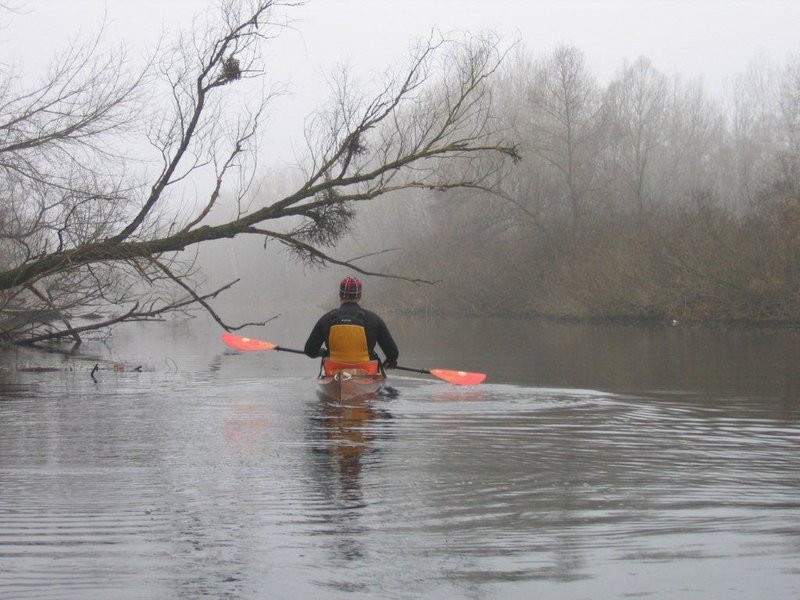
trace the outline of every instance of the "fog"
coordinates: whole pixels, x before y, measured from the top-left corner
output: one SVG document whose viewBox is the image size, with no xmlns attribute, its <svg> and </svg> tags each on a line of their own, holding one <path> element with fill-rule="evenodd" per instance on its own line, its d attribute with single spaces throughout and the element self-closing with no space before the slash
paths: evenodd
<svg viewBox="0 0 800 600">
<path fill-rule="evenodd" d="M 288 11 L 292 23 L 280 37 L 267 43 L 264 66 L 271 84 L 286 86 L 286 93 L 276 100 L 267 122 L 259 156 L 260 170 L 257 189 L 266 197 L 279 197 L 299 176 L 296 165 L 304 155 L 302 135 L 307 117 L 324 100 L 331 72 L 345 63 L 365 81 L 399 61 L 415 38 L 428 36 L 432 30 L 484 32 L 491 29 L 535 58 L 544 56 L 559 44 L 567 44 L 584 54 L 587 70 L 604 88 L 624 66 L 645 55 L 664 77 L 701 82 L 705 91 L 722 105 L 729 101 L 734 80 L 756 61 L 780 65 L 800 48 L 795 28 L 800 19 L 800 3 L 772 1 L 647 1 L 487 2 L 333 0 L 307 3 Z M 20 4 L 18 14 L 3 19 L 8 23 L 0 37 L 9 63 L 23 65 L 33 78 L 70 39 L 92 35 L 104 27 L 104 44 L 123 44 L 132 58 L 144 56 L 180 28 L 200 27 L 203 13 L 217 3 L 186 0 L 129 2 L 122 0 L 80 0 L 68 3 L 33 0 Z M 335 267 L 324 270 L 306 268 L 275 243 L 265 245 L 252 239 L 214 244 L 200 251 L 200 260 L 208 267 L 209 286 L 240 278 L 239 291 L 227 293 L 220 299 L 242 309 L 241 298 L 255 299 L 245 307 L 255 308 L 259 318 L 292 310 L 316 310 L 334 301 L 335 282 L 348 270 Z M 356 224 L 354 232 L 332 254 L 343 259 L 394 249 L 376 259 L 359 262 L 367 269 L 384 268 L 406 276 L 400 246 L 414 238 L 408 223 L 430 217 L 418 207 L 422 197 L 406 208 L 397 208 L 389 201 L 376 202 Z M 448 276 L 442 264 L 424 275 L 437 281 Z M 366 278 L 380 288 L 380 279 Z"/>
<path fill-rule="evenodd" d="M 170 54 L 178 27 L 198 32 L 217 0 L 2 0 L 1 24 L 0 99 L 7 125 L 0 124 L 0 334 L 0 597 L 287 597 L 553 598 L 608 597 L 799 598 L 798 562 L 800 274 L 800 3 L 763 1 L 315 0 L 288 9 L 292 22 L 255 57 L 270 95 L 255 156 L 237 150 L 252 131 L 235 110 L 255 91 L 245 77 L 251 54 L 213 53 L 214 60 L 198 61 L 191 43 Z M 267 320 L 238 332 L 297 349 L 322 311 L 337 304 L 337 281 L 352 268 L 309 266 L 286 248 L 321 262 L 308 247 L 375 273 L 364 275 L 364 304 L 384 316 L 412 373 L 390 370 L 386 396 L 341 404 L 318 402 L 313 389 L 319 363 L 290 352 L 230 352 L 219 338 L 220 328 Z M 386 120 L 360 117 L 385 68 L 403 69 L 407 46 L 436 27 L 461 43 L 420 76 L 422 93 L 405 95 L 392 88 L 375 103 Z M 83 79 L 83 62 L 48 81 L 47 64 L 75 39 L 90 39 L 104 27 L 100 49 L 124 48 L 124 62 L 89 62 L 109 77 Z M 100 124 L 50 145 L 53 120 L 69 132 L 73 105 L 104 108 L 136 132 Z M 118 73 L 135 73 L 159 45 L 162 59 L 134 103 L 117 99 Z M 238 279 L 238 284 L 208 301 L 226 322 L 183 319 L 183 307 Z M 451 386 L 431 369 L 486 373 L 481 386 Z M 332 105 L 317 137 L 305 148 L 307 115 Z M 693 327 L 691 322 L 791 324 L 796 327 Z M 346 63 L 354 85 L 326 104 Z M 263 32 L 250 12 L 243 26 L 250 41 Z M 26 104 L 39 80 L 57 91 Z M 208 90 L 232 103 L 202 104 Z M 185 126 L 187 113 L 197 116 L 201 132 Z M 43 341 L 67 341 L 44 353 Z"/>
</svg>

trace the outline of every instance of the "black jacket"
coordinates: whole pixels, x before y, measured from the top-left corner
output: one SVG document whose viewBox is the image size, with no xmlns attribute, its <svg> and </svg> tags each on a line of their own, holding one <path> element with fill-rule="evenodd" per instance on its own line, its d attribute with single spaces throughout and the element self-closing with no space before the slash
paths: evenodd
<svg viewBox="0 0 800 600">
<path fill-rule="evenodd" d="M 305 345 L 304 351 L 307 356 L 314 358 L 320 356 L 320 350 L 323 344 L 327 343 L 329 331 L 331 326 L 342 322 L 342 318 L 349 320 L 354 318 L 363 323 L 365 329 L 368 349 L 373 360 L 378 358 L 374 349 L 377 342 L 385 356 L 385 362 L 391 362 L 396 361 L 399 355 L 398 349 L 384 321 L 376 314 L 360 307 L 357 303 L 348 302 L 322 316 L 315 325 Z"/>
</svg>

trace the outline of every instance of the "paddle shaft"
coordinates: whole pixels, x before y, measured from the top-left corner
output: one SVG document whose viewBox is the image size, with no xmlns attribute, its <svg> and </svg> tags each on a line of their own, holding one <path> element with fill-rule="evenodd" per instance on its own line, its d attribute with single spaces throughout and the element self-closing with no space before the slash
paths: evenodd
<svg viewBox="0 0 800 600">
<path fill-rule="evenodd" d="M 301 354 L 305 355 L 305 352 L 302 350 L 295 349 L 278 346 L 274 348 L 277 351 L 289 352 L 292 353 Z"/>
<path fill-rule="evenodd" d="M 397 365 L 399 366 L 393 367 L 399 370 L 403 370 L 425 374 L 431 374 L 430 370 L 406 367 Z M 279 351 L 288 352 L 305 355 L 305 351 L 278 346 L 274 350 Z"/>
<path fill-rule="evenodd" d="M 305 352 L 301 350 L 278 346 L 274 348 L 277 351 L 281 351 L 288 352 L 305 355 Z M 430 371 L 419 369 L 415 369 L 404 367 L 397 366 L 396 368 L 403 370 L 413 371 L 421 373 L 430 374 Z"/>
<path fill-rule="evenodd" d="M 397 365 L 394 368 L 401 370 L 431 375 L 432 374 L 430 370 L 407 367 Z M 279 351 L 288 352 L 305 355 L 305 351 L 278 346 L 274 350 Z"/>
<path fill-rule="evenodd" d="M 400 370 L 419 373 L 426 374 L 431 374 L 430 370 L 415 368 L 408 367 L 397 365 L 393 368 Z"/>
<path fill-rule="evenodd" d="M 394 369 L 412 372 L 431 375 L 432 374 L 430 370 L 424 369 L 414 368 L 397 365 Z M 277 351 L 289 352 L 299 354 L 305 354 L 305 351 L 278 346 L 274 349 Z"/>
</svg>

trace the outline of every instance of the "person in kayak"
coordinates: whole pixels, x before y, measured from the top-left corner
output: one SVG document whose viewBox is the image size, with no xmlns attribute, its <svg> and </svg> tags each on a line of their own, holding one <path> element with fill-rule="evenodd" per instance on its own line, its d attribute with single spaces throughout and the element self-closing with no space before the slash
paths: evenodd
<svg viewBox="0 0 800 600">
<path fill-rule="evenodd" d="M 396 366 L 399 353 L 397 346 L 382 318 L 359 305 L 362 293 L 361 281 L 352 277 L 345 277 L 340 283 L 339 289 L 340 307 L 325 314 L 317 322 L 311 332 L 304 348 L 305 354 L 311 358 L 326 357 L 326 363 L 341 363 L 347 365 L 380 360 L 374 349 L 377 343 L 385 356 L 382 367 L 390 369 Z"/>
</svg>

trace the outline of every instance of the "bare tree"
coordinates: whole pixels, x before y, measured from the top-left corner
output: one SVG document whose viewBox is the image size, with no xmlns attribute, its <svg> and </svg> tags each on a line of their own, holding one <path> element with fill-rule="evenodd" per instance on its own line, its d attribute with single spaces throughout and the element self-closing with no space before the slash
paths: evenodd
<svg viewBox="0 0 800 600">
<path fill-rule="evenodd" d="M 751 210 L 768 177 L 776 129 L 775 116 L 779 113 L 776 109 L 777 87 L 777 75 L 775 67 L 763 56 L 751 62 L 744 73 L 733 80 L 730 91 L 729 128 L 732 141 L 732 155 L 735 201 L 740 211 Z"/>
<path fill-rule="evenodd" d="M 788 61 L 783 74 L 780 92 L 780 112 L 783 122 L 786 142 L 790 151 L 800 158 L 800 55 L 795 55 Z"/>
<path fill-rule="evenodd" d="M 593 78 L 587 70 L 583 54 L 574 47 L 560 46 L 538 64 L 527 96 L 530 122 L 530 150 L 541 159 L 546 167 L 557 174 L 558 181 L 556 191 L 566 202 L 570 211 L 574 229 L 581 221 L 586 210 L 587 194 L 593 184 L 596 173 L 599 134 L 602 121 L 600 95 Z"/>
<path fill-rule="evenodd" d="M 115 56 L 98 57 L 98 45 L 74 49 L 38 88 L 22 90 L 16 78 L 6 77 L 0 85 L 0 237 L 4 252 L 0 269 L 0 305 L 6 318 L 0 325 L 7 340 L 33 342 L 80 334 L 122 321 L 159 318 L 167 313 L 202 305 L 225 329 L 236 329 L 213 310 L 212 298 L 235 283 L 204 291 L 191 251 L 201 243 L 244 235 L 279 242 L 309 262 L 341 264 L 365 273 L 358 264 L 332 256 L 329 251 L 352 225 L 356 204 L 406 189 L 489 188 L 500 162 L 516 155 L 516 149 L 493 132 L 487 83 L 503 58 L 495 38 L 448 39 L 435 35 L 417 48 L 403 71 L 388 76 L 374 93 L 356 90 L 346 73 L 335 80 L 333 100 L 320 110 L 307 133 L 308 151 L 304 182 L 282 198 L 253 198 L 250 185 L 256 174 L 257 145 L 264 115 L 275 92 L 265 89 L 245 110 L 235 111 L 229 91 L 264 76 L 259 52 L 287 23 L 285 13 L 293 4 L 276 0 L 227 1 L 214 27 L 183 41 L 150 62 L 140 76 L 126 76 L 125 63 Z M 158 158 L 157 168 L 119 151 L 129 137 L 144 130 Z M 219 221 L 224 185 L 234 189 L 235 215 Z M 97 313 L 99 321 L 80 327 L 70 321 L 78 309 Z M 185 200 L 189 183 L 205 192 L 193 203 Z M 171 108 L 157 99 L 171 98 Z"/>
<path fill-rule="evenodd" d="M 654 186 L 662 191 L 660 195 L 663 204 L 674 207 L 686 205 L 700 198 L 716 198 L 720 201 L 725 200 L 726 209 L 732 208 L 729 160 L 730 156 L 727 145 L 723 112 L 709 99 L 701 80 L 685 81 L 674 77 L 667 99 L 668 117 L 663 126 L 664 130 L 662 134 L 663 146 L 659 153 L 659 164 L 655 165 Z"/>
<path fill-rule="evenodd" d="M 653 183 L 651 173 L 656 156 L 663 143 L 664 121 L 666 117 L 668 84 L 667 79 L 653 68 L 648 58 L 641 57 L 632 64 L 625 66 L 608 88 L 605 101 L 608 119 L 612 124 L 611 139 L 617 149 L 613 154 L 622 164 L 622 169 L 625 179 L 621 187 L 630 189 L 629 196 L 639 223 L 643 222 L 644 212 L 651 199 Z"/>
</svg>

